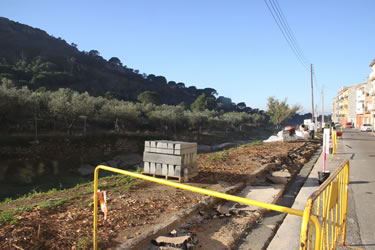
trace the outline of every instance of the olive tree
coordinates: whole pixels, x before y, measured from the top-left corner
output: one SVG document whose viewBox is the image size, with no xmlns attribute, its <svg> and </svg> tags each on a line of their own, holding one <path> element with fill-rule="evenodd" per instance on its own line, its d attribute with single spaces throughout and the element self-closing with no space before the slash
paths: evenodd
<svg viewBox="0 0 375 250">
<path fill-rule="evenodd" d="M 50 98 L 48 105 L 50 111 L 56 118 L 64 121 L 68 134 L 72 134 L 72 129 L 75 121 L 80 117 L 84 119 L 84 133 L 86 128 L 86 119 L 91 115 L 92 115 L 95 109 L 93 98 L 89 96 L 87 92 L 80 94 L 76 92 L 69 89 L 60 88 L 59 90 L 51 93 Z"/>
<path fill-rule="evenodd" d="M 277 129 L 280 129 L 282 122 L 283 122 L 290 118 L 295 114 L 301 109 L 300 105 L 295 105 L 291 107 L 287 104 L 287 98 L 280 102 L 279 100 L 274 97 L 269 97 L 267 100 L 267 109 L 266 113 L 270 118 L 270 119 Z"/>
<path fill-rule="evenodd" d="M 137 124 L 140 117 L 140 112 L 137 107 L 134 103 L 122 101 L 114 99 L 106 102 L 102 107 L 100 111 L 100 115 L 105 118 L 108 119 L 114 120 L 114 129 L 118 131 L 119 129 L 120 131 L 120 124 L 122 128 L 123 127 L 130 126 L 125 123 L 130 124 Z"/>
</svg>

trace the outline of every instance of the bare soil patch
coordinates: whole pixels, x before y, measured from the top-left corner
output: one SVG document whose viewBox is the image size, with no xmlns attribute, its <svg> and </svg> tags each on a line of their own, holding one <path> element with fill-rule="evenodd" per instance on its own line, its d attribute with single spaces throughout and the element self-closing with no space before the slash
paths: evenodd
<svg viewBox="0 0 375 250">
<path fill-rule="evenodd" d="M 20 201 L 0 206 L 0 212 L 49 200 L 54 201 L 71 196 L 74 197 L 67 202 L 53 206 L 36 205 L 15 215 L 17 222 L 13 223 L 6 221 L 0 226 L 0 249 L 78 249 L 91 248 L 92 244 L 93 210 L 92 193 L 84 190 L 91 189 L 92 184 L 79 189 L 69 190 L 52 195 L 41 196 L 34 199 Z M 99 214 L 98 223 L 99 247 L 103 249 L 113 248 L 119 244 L 135 237 L 154 226 L 162 222 L 181 211 L 190 208 L 200 202 L 204 197 L 202 195 L 158 184 L 141 181 L 136 181 L 136 185 L 128 190 L 121 185 L 105 188 L 107 192 L 109 209 L 108 219 L 104 222 L 103 213 Z M 209 189 L 213 189 L 218 182 L 224 182 L 232 185 L 242 181 L 261 166 L 268 163 L 275 163 L 281 167 L 290 157 L 289 153 L 309 144 L 316 148 L 320 145 L 315 142 L 303 142 L 297 141 L 285 143 L 274 143 L 255 145 L 246 145 L 226 151 L 199 155 L 198 160 L 198 167 L 199 175 L 190 180 L 188 184 Z M 125 177 L 119 176 L 119 178 L 100 182 L 115 182 Z"/>
</svg>

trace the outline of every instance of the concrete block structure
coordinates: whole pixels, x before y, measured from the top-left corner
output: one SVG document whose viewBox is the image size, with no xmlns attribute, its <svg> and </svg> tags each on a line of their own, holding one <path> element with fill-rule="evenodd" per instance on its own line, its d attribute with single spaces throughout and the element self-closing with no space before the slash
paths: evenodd
<svg viewBox="0 0 375 250">
<path fill-rule="evenodd" d="M 182 181 L 185 175 L 186 170 L 189 177 L 197 174 L 197 165 L 196 161 L 197 157 L 197 143 L 195 143 L 176 141 L 158 140 L 156 141 L 145 141 L 145 145 L 143 157 L 144 165 L 144 170 L 143 174 L 146 174 L 156 176 L 162 176 L 167 179 L 171 177 L 177 178 Z"/>
</svg>

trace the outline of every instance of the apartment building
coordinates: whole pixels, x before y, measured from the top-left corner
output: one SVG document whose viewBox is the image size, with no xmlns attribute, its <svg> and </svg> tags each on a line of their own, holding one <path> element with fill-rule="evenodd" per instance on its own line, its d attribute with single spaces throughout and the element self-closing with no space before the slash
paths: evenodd
<svg viewBox="0 0 375 250">
<path fill-rule="evenodd" d="M 356 84 L 352 86 L 348 87 L 341 87 L 338 93 L 336 98 L 333 99 L 332 106 L 332 120 L 339 123 L 344 127 L 346 122 L 353 122 L 356 128 L 360 128 L 362 124 L 366 123 L 368 124 L 372 124 L 374 131 L 375 125 L 375 66 L 375 60 L 373 60 L 370 65 L 371 69 L 371 73 L 369 75 L 367 83 Z"/>
<path fill-rule="evenodd" d="M 363 123 L 365 123 L 364 117 L 365 111 L 365 100 L 366 94 L 365 84 L 361 84 L 356 90 L 356 100 L 357 98 L 356 107 L 356 119 L 355 126 L 356 128 L 360 128 Z"/>
<path fill-rule="evenodd" d="M 336 98 L 335 102 L 333 102 L 334 107 L 332 108 L 337 112 L 333 115 L 332 116 L 337 118 L 332 120 L 335 122 L 343 125 L 346 123 L 347 117 L 347 106 L 345 109 L 345 105 L 347 105 L 347 101 L 345 97 L 345 91 L 348 89 L 345 87 L 341 87 Z"/>
<path fill-rule="evenodd" d="M 338 122 L 336 121 L 338 121 L 337 117 L 338 119 L 337 114 L 337 107 L 338 109 L 336 99 L 338 97 L 334 97 L 333 99 L 332 97 L 332 118 L 331 116 L 332 121 Z"/>
<path fill-rule="evenodd" d="M 356 124 L 356 105 L 357 101 L 356 94 L 356 90 L 359 84 L 347 88 L 348 96 L 347 101 L 348 105 L 347 110 L 348 117 L 347 120 L 348 122 L 352 122 L 355 126 Z"/>
<path fill-rule="evenodd" d="M 365 119 L 366 123 L 372 124 L 373 128 L 374 131 L 375 129 L 375 58 L 370 64 L 371 70 L 370 74 L 369 74 L 366 92 L 367 94 L 365 100 Z"/>
</svg>

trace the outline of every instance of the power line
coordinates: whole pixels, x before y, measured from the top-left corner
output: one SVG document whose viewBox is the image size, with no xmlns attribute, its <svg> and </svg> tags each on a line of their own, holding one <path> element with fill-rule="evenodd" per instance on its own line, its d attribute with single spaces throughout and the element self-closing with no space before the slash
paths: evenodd
<svg viewBox="0 0 375 250">
<path fill-rule="evenodd" d="M 278 27 L 288 44 L 291 49 L 301 64 L 305 69 L 309 71 L 309 69 L 306 62 L 306 59 L 303 54 L 301 49 L 297 49 L 297 45 L 296 40 L 295 38 L 293 43 L 293 38 L 294 36 L 289 26 L 289 32 L 287 27 L 286 26 L 287 22 L 282 21 L 282 17 L 283 15 L 280 8 L 278 9 L 276 4 L 270 0 L 269 5 L 267 1 L 268 0 L 264 0 L 265 3 L 272 16 Z M 272 6 L 273 12 L 271 9 Z M 286 20 L 285 15 L 284 18 Z"/>
<path fill-rule="evenodd" d="M 292 42 L 297 50 L 297 51 L 305 63 L 307 65 L 311 64 L 310 63 L 308 59 L 304 54 L 301 48 L 298 43 L 297 39 L 295 37 L 283 12 L 278 2 L 278 0 L 272 0 L 272 2 L 273 2 L 277 12 L 281 18 L 282 23 L 283 23 L 285 28 L 286 28 L 287 33 L 291 39 Z"/>
<path fill-rule="evenodd" d="M 300 60 L 305 66 L 309 66 L 308 65 L 301 54 L 301 53 L 298 49 L 293 39 L 293 37 L 291 33 L 289 31 L 285 21 L 284 21 L 279 9 L 275 2 L 270 0 L 269 2 L 277 18 L 279 23 L 280 23 L 282 28 L 284 32 L 288 38 L 288 42 L 289 41 Z"/>
</svg>

